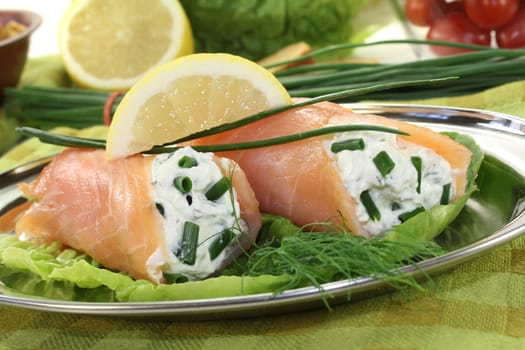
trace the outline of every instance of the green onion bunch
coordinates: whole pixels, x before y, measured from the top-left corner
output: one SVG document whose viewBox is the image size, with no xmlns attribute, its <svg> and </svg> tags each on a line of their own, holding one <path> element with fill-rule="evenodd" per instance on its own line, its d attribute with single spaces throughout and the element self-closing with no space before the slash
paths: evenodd
<svg viewBox="0 0 525 350">
<path fill-rule="evenodd" d="M 364 100 L 381 100 L 385 101 L 406 100 L 414 100 L 438 97 L 464 95 L 479 92 L 506 83 L 524 79 L 525 75 L 525 49 L 500 49 L 468 44 L 429 40 L 392 40 L 361 44 L 350 44 L 336 45 L 317 50 L 299 58 L 287 61 L 286 64 L 298 62 L 302 59 L 318 56 L 329 52 L 367 46 L 387 44 L 434 45 L 458 47 L 473 51 L 451 56 L 424 59 L 402 63 L 366 63 L 352 62 L 318 63 L 296 66 L 275 73 L 277 77 L 293 97 L 311 97 L 352 88 L 359 88 L 373 83 L 422 79 L 436 79 L 453 76 L 459 77 L 454 81 L 440 81 L 420 87 L 401 87 L 396 89 L 373 92 L 341 99 L 342 102 L 358 102 Z"/>
<path fill-rule="evenodd" d="M 470 52 L 453 56 L 424 59 L 411 62 L 401 63 L 321 62 L 295 66 L 276 72 L 276 76 L 288 91 L 292 97 L 314 97 L 340 94 L 331 99 L 338 102 L 357 102 L 367 100 L 398 101 L 470 94 L 513 81 L 525 79 L 525 49 L 498 49 L 481 46 L 451 42 L 407 39 L 409 40 L 391 40 L 368 43 L 332 45 L 309 53 L 298 58 L 273 64 L 267 68 L 299 62 L 329 53 L 350 51 L 360 47 L 382 45 L 439 45 L 457 47 L 473 50 Z M 112 93 L 73 88 L 49 88 L 28 86 L 17 88 L 7 88 L 6 93 L 5 111 L 8 116 L 18 119 L 24 125 L 47 129 L 57 126 L 68 126 L 80 128 L 104 123 L 103 113 L 105 105 Z M 110 115 L 114 113 L 123 96 L 116 97 L 109 109 Z M 402 84 L 402 82 L 425 81 L 425 84 Z M 343 92 L 354 91 L 351 95 Z"/>
</svg>

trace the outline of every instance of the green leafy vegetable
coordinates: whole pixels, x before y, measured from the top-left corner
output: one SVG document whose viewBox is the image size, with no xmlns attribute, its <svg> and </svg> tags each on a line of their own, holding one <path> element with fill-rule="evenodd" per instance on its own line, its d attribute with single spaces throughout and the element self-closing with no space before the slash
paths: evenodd
<svg viewBox="0 0 525 350">
<path fill-rule="evenodd" d="M 477 188 L 475 181 L 484 157 L 484 153 L 472 138 L 464 134 L 449 132 L 443 132 L 448 136 L 467 147 L 472 151 L 472 156 L 470 164 L 467 171 L 467 179 L 468 181 L 465 194 L 451 203 L 446 205 L 440 205 L 412 217 L 403 223 L 388 230 L 385 235 L 385 239 L 401 242 L 408 242 L 416 240 L 431 240 L 438 236 L 458 215 L 463 208 L 466 202 Z"/>
<path fill-rule="evenodd" d="M 180 0 L 191 22 L 196 44 L 196 51 L 213 52 L 228 52 L 240 55 L 255 60 L 260 59 L 291 43 L 299 41 L 305 41 L 316 47 L 332 44 L 348 42 L 354 33 L 353 19 L 367 0 L 264 0 L 260 1 L 242 0 L 233 1 L 215 0 Z"/>
</svg>

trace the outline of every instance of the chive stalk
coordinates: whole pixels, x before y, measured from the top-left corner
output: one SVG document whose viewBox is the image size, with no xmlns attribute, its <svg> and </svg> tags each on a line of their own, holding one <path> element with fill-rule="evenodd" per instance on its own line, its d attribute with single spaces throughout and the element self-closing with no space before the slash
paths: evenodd
<svg viewBox="0 0 525 350">
<path fill-rule="evenodd" d="M 451 183 L 450 183 L 443 185 L 443 189 L 442 194 L 440 200 L 440 204 L 444 205 L 449 204 L 451 187 Z"/>
<path fill-rule="evenodd" d="M 210 145 L 192 146 L 193 149 L 200 152 L 214 152 L 249 149 L 277 145 L 305 139 L 339 132 L 354 131 L 373 131 L 390 133 L 404 135 L 408 135 L 407 133 L 391 128 L 376 125 L 358 124 L 352 124 L 348 125 L 340 125 L 322 128 L 279 137 L 268 139 L 249 142 L 230 144 L 220 144 Z M 30 127 L 20 127 L 15 130 L 21 134 L 26 136 L 38 138 L 41 142 L 69 147 L 78 147 L 105 148 L 106 144 L 105 140 L 101 140 L 62 135 L 39 129 Z M 157 146 L 144 153 L 154 154 L 171 153 L 181 148 L 176 146 Z"/>
<path fill-rule="evenodd" d="M 198 243 L 199 231 L 199 226 L 192 222 L 186 221 L 184 224 L 182 238 L 179 252 L 178 257 L 182 262 L 188 265 L 194 265 L 196 260 L 196 252 Z"/>
<path fill-rule="evenodd" d="M 386 151 L 382 150 L 384 151 L 379 152 L 373 159 L 373 161 L 376 166 L 376 167 L 383 177 L 387 176 L 394 168 L 395 164 Z"/>
<path fill-rule="evenodd" d="M 408 39 L 351 44 L 332 45 L 309 53 L 295 59 L 278 62 L 268 67 L 287 65 L 330 52 L 349 50 L 360 47 L 398 44 L 423 45 L 437 45 L 470 49 L 474 51 L 457 55 L 418 60 L 411 62 L 391 64 L 377 63 L 314 63 L 288 68 L 275 74 L 292 97 L 318 97 L 322 95 L 331 95 L 330 100 L 350 102 L 378 99 L 382 100 L 415 99 L 440 96 L 453 96 L 478 92 L 487 88 L 518 80 L 525 75 L 525 66 L 523 60 L 525 49 L 512 49 L 490 48 L 483 46 L 452 42 Z M 7 115 L 18 119 L 25 125 L 44 128 L 60 125 L 65 126 L 83 127 L 102 123 L 104 106 L 111 93 L 74 88 L 47 88 L 28 86 L 17 88 L 7 88 L 5 92 L 5 110 Z M 111 115 L 115 111 L 123 96 L 118 96 L 111 108 Z M 421 85 L 418 89 L 411 88 L 414 84 Z"/>
<path fill-rule="evenodd" d="M 425 211 L 425 208 L 423 207 L 418 207 L 413 210 L 399 215 L 398 218 L 402 223 L 406 221 L 416 215 Z"/>
<path fill-rule="evenodd" d="M 422 172 L 422 161 L 421 157 L 420 157 L 415 156 L 411 157 L 411 162 L 416 170 L 417 174 L 417 187 L 416 189 L 417 193 L 421 193 Z"/>
<path fill-rule="evenodd" d="M 173 184 L 175 188 L 181 192 L 183 194 L 189 193 L 191 191 L 192 187 L 192 182 L 190 178 L 186 176 L 178 176 L 173 180 Z"/>
<path fill-rule="evenodd" d="M 210 245 L 208 250 L 209 252 L 210 258 L 212 261 L 217 258 L 220 254 L 232 240 L 234 236 L 233 232 L 231 229 L 227 229 L 222 232 L 214 239 Z"/>
<path fill-rule="evenodd" d="M 364 190 L 360 195 L 360 199 L 364 206 L 371 220 L 376 221 L 380 220 L 381 218 L 381 214 L 379 210 L 375 204 L 369 192 L 369 190 Z"/>
<path fill-rule="evenodd" d="M 195 158 L 187 156 L 182 156 L 178 163 L 179 167 L 184 168 L 190 168 L 198 165 L 197 161 Z"/>
<path fill-rule="evenodd" d="M 363 139 L 362 138 L 359 138 L 355 139 L 350 139 L 338 142 L 336 142 L 332 143 L 331 147 L 331 151 L 335 153 L 342 152 L 340 151 L 346 150 L 353 151 L 358 150 L 362 150 L 365 148 L 365 144 Z"/>
<path fill-rule="evenodd" d="M 208 200 L 213 201 L 217 200 L 229 190 L 230 190 L 231 186 L 231 181 L 225 176 L 224 175 L 221 179 L 214 184 L 206 191 L 205 195 Z"/>
</svg>

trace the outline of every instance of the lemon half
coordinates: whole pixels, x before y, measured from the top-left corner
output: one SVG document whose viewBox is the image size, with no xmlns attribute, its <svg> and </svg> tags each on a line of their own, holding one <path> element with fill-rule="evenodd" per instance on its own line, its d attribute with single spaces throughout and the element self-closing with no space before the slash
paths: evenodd
<svg viewBox="0 0 525 350">
<path fill-rule="evenodd" d="M 123 157 L 151 149 L 155 145 L 160 145 L 203 130 L 226 123 L 232 122 L 261 111 L 291 103 L 290 95 L 275 76 L 261 66 L 251 61 L 235 55 L 215 53 L 187 55 L 153 69 L 138 82 L 127 92 L 117 108 L 108 133 L 106 152 L 108 160 Z"/>
<path fill-rule="evenodd" d="M 103 90 L 127 90 L 151 68 L 181 56 L 193 53 L 193 39 L 190 25 L 184 10 L 177 0 L 74 0 L 70 5 L 62 17 L 59 29 L 59 46 L 64 65 L 75 83 L 82 87 Z"/>
</svg>

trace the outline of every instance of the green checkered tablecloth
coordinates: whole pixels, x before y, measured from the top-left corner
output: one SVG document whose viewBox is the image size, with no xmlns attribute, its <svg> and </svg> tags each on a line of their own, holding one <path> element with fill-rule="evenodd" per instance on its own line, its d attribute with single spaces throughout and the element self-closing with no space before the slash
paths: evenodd
<svg viewBox="0 0 525 350">
<path fill-rule="evenodd" d="M 8 306 L 0 306 L 0 349 L 54 349 L 215 349 L 369 349 L 525 349 L 525 237 L 521 237 L 485 254 L 433 277 L 433 284 L 425 283 L 425 290 L 409 289 L 403 292 L 393 292 L 337 306 L 330 311 L 323 308 L 281 315 L 225 320 L 196 321 L 168 319 L 131 319 L 55 313 L 29 310 Z M 503 112 L 525 117 L 525 82 L 516 82 L 467 97 L 421 101 L 428 104 L 480 108 Z M 9 159 L 11 165 L 18 161 L 16 156 Z M 29 149 L 38 150 L 40 145 L 32 145 Z M 31 157 L 31 152 L 24 156 Z"/>
<path fill-rule="evenodd" d="M 195 321 L 160 319 L 126 319 L 43 312 L 0 306 L 0 349 L 190 349 L 431 349 L 525 349 L 525 238 L 519 238 L 484 255 L 462 264 L 447 272 L 434 277 L 435 286 L 428 285 L 424 291 L 411 290 L 386 294 L 337 306 L 331 311 L 319 309 L 281 315 L 227 320 Z"/>
</svg>

